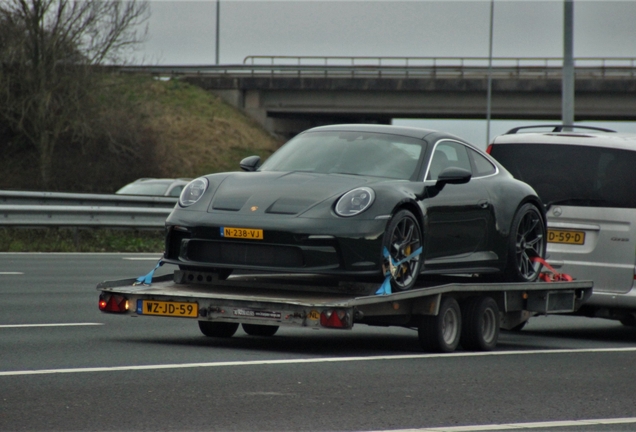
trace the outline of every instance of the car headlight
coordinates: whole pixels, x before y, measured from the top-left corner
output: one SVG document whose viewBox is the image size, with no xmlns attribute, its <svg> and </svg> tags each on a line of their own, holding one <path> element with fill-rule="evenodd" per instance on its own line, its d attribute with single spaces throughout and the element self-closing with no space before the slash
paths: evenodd
<svg viewBox="0 0 636 432">
<path fill-rule="evenodd" d="M 341 197 L 336 204 L 335 211 L 339 216 L 347 217 L 356 215 L 366 210 L 373 202 L 375 198 L 375 194 L 373 190 L 367 187 L 361 187 L 356 189 L 355 189 L 348 192 Z"/>
<path fill-rule="evenodd" d="M 206 178 L 201 177 L 194 180 L 187 184 L 180 194 L 179 201 L 180 206 L 187 207 L 197 202 L 201 198 L 208 187 L 209 183 Z"/>
</svg>

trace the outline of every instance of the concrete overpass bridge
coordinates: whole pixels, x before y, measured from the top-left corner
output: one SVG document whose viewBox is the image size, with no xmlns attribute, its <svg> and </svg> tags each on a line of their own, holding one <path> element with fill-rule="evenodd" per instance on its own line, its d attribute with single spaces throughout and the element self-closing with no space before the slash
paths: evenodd
<svg viewBox="0 0 636 432">
<path fill-rule="evenodd" d="M 493 58 L 491 68 L 487 57 L 320 57 L 248 56 L 243 64 L 211 66 L 174 66 L 124 68 L 124 71 L 144 72 L 180 78 L 217 94 L 255 119 L 273 133 L 287 138 L 311 126 L 345 122 L 390 123 L 393 118 L 431 118 L 486 119 L 488 76 L 492 78 L 492 98 L 491 119 L 561 119 L 562 58 Z M 636 58 L 575 58 L 575 120 L 636 120 Z"/>
</svg>

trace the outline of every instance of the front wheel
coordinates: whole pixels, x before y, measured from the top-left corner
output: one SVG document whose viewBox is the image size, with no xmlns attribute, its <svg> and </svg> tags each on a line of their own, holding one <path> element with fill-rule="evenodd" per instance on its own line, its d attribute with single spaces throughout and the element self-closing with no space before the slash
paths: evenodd
<svg viewBox="0 0 636 432">
<path fill-rule="evenodd" d="M 422 232 L 418 221 L 414 215 L 409 210 L 399 210 L 392 218 L 387 227 L 384 237 L 383 246 L 384 250 L 388 252 L 389 257 L 384 256 L 384 269 L 391 272 L 391 288 L 395 291 L 403 291 L 411 289 L 414 285 L 420 272 L 422 264 L 422 254 L 420 249 L 423 245 Z M 419 249 L 421 253 L 416 253 Z"/>
<path fill-rule="evenodd" d="M 544 219 L 542 214 L 535 205 L 528 203 L 520 207 L 515 216 L 512 223 L 509 241 L 508 258 L 508 262 L 505 274 L 507 280 L 514 282 L 532 282 L 536 281 L 540 273 L 542 264 L 534 261 L 534 258 L 542 258 L 545 256 L 546 244 L 546 228 Z"/>
</svg>

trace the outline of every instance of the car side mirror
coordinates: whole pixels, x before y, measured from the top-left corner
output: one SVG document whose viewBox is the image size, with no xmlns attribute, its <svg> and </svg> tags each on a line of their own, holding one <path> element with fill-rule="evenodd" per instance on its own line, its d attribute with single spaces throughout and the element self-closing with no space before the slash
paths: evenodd
<svg viewBox="0 0 636 432">
<path fill-rule="evenodd" d="M 243 159 L 240 163 L 240 168 L 244 171 L 249 172 L 256 171 L 256 170 L 260 165 L 260 156 L 254 155 L 255 156 L 250 156 Z"/>
<path fill-rule="evenodd" d="M 450 167 L 445 169 L 439 174 L 435 185 L 430 185 L 423 188 L 422 192 L 415 194 L 416 200 L 421 200 L 425 198 L 433 198 L 439 194 L 446 184 L 463 184 L 469 182 L 472 176 L 472 173 L 465 169 L 454 167 Z"/>
<path fill-rule="evenodd" d="M 462 168 L 454 167 L 450 167 L 443 170 L 438 176 L 437 180 L 436 187 L 440 189 L 447 184 L 464 184 L 470 181 L 472 174 L 471 172 Z"/>
</svg>

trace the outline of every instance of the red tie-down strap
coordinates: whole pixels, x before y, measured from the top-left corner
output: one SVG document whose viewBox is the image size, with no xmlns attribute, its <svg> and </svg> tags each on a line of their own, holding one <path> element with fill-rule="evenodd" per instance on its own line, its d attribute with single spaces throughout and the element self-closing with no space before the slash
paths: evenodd
<svg viewBox="0 0 636 432">
<path fill-rule="evenodd" d="M 541 272 L 539 276 L 540 279 L 545 282 L 550 282 L 571 281 L 573 280 L 572 276 L 562 273 L 557 272 L 554 268 L 549 265 L 543 258 L 539 257 L 533 257 L 530 261 L 541 263 L 546 270 L 549 270 L 546 272 Z"/>
</svg>

